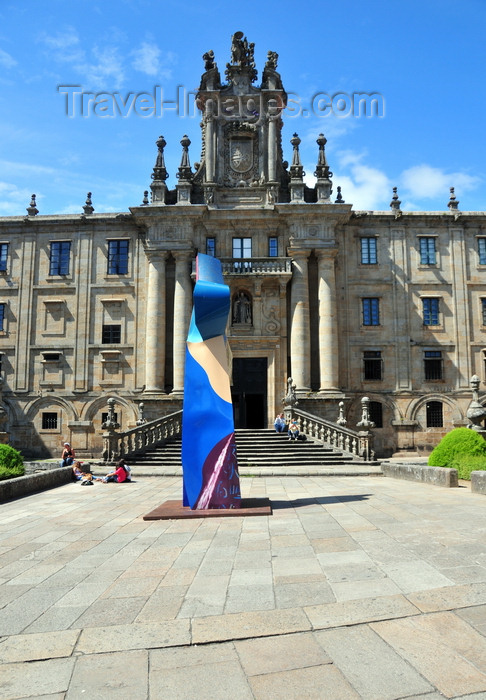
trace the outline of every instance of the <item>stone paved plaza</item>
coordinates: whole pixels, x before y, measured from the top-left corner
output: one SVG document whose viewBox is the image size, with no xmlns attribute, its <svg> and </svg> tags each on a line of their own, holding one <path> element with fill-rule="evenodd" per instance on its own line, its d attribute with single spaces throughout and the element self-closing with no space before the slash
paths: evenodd
<svg viewBox="0 0 486 700">
<path fill-rule="evenodd" d="M 180 497 L 180 478 L 140 477 L 132 485 L 98 484 L 88 489 L 74 483 L 0 506 L 0 698 L 169 700 L 305 700 L 351 700 L 356 697 L 371 700 L 462 698 L 486 700 L 486 498 L 465 488 L 449 489 L 376 477 L 243 478 L 243 496 L 270 496 L 275 510 L 271 517 L 227 518 L 145 522 L 141 517 L 165 500 Z"/>
</svg>

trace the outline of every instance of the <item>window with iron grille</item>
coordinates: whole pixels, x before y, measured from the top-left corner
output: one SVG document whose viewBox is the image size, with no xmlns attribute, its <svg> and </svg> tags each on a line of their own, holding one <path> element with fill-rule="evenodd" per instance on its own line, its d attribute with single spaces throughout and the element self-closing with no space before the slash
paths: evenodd
<svg viewBox="0 0 486 700">
<path fill-rule="evenodd" d="M 278 238 L 276 237 L 269 237 L 268 240 L 268 253 L 269 257 L 277 257 L 278 255 Z"/>
<path fill-rule="evenodd" d="M 486 265 L 486 239 L 485 237 L 481 237 L 477 239 L 478 243 L 478 252 L 479 264 L 482 265 Z"/>
<path fill-rule="evenodd" d="M 364 237 L 360 239 L 361 249 L 361 264 L 377 264 L 377 242 L 375 237 Z"/>
<path fill-rule="evenodd" d="M 436 265 L 436 241 L 435 237 L 422 237 L 419 239 L 420 243 L 420 265 Z"/>
<path fill-rule="evenodd" d="M 210 237 L 206 238 L 206 254 L 210 256 L 215 257 L 216 255 L 216 239 L 213 237 Z"/>
<path fill-rule="evenodd" d="M 443 379 L 443 368 L 442 351 L 424 351 L 424 369 L 425 381 L 435 381 Z"/>
<path fill-rule="evenodd" d="M 362 298 L 362 317 L 364 326 L 375 326 L 380 325 L 379 308 L 379 298 Z"/>
<path fill-rule="evenodd" d="M 7 271 L 8 249 L 8 243 L 1 243 L 0 246 L 0 272 L 4 272 Z"/>
<path fill-rule="evenodd" d="M 381 351 L 363 351 L 364 375 L 364 380 L 369 381 L 373 381 L 382 380 L 382 364 Z"/>
<path fill-rule="evenodd" d="M 128 240 L 110 240 L 108 243 L 108 274 L 128 274 L 128 264 L 129 242 Z"/>
<path fill-rule="evenodd" d="M 486 298 L 481 298 L 481 307 L 482 321 L 482 325 L 485 326 L 486 326 Z"/>
<path fill-rule="evenodd" d="M 70 259 L 70 254 L 71 242 L 67 241 L 60 241 L 58 242 L 51 242 L 50 247 L 50 261 L 49 274 L 50 276 L 57 275 L 69 275 Z"/>
<path fill-rule="evenodd" d="M 375 423 L 376 428 L 383 428 L 383 404 L 380 402 L 370 401 L 369 408 L 369 412 L 370 420 Z"/>
<path fill-rule="evenodd" d="M 423 326 L 430 326 L 439 325 L 439 298 L 425 298 L 422 300 L 423 306 Z"/>
<path fill-rule="evenodd" d="M 438 401 L 431 401 L 426 404 L 426 427 L 443 427 L 443 406 L 442 402 Z"/>
<path fill-rule="evenodd" d="M 102 332 L 102 344 L 117 344 L 121 343 L 121 325 L 103 325 Z"/>
<path fill-rule="evenodd" d="M 6 305 L 4 303 L 0 303 L 0 331 L 4 331 L 5 329 L 5 309 Z"/>
<path fill-rule="evenodd" d="M 58 414 L 53 412 L 42 412 L 42 429 L 45 430 L 58 429 Z"/>
</svg>

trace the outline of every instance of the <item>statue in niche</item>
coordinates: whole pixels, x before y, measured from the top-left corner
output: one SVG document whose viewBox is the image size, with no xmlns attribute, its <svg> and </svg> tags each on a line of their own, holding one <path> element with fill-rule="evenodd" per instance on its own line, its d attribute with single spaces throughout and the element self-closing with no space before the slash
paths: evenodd
<svg viewBox="0 0 486 700">
<path fill-rule="evenodd" d="M 236 296 L 233 303 L 233 324 L 252 324 L 252 306 L 250 297 L 248 295 L 241 291 Z"/>
</svg>

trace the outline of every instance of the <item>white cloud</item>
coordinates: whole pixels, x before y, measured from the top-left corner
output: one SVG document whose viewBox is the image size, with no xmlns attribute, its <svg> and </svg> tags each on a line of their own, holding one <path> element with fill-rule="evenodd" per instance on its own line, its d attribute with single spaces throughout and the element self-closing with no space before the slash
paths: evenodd
<svg viewBox="0 0 486 700">
<path fill-rule="evenodd" d="M 480 182 L 480 178 L 459 172 L 452 172 L 448 173 L 441 169 L 426 164 L 422 164 L 411 167 L 403 172 L 400 179 L 401 186 L 403 186 L 406 196 L 418 199 L 441 197 L 447 199 L 449 195 L 449 187 L 455 187 L 456 191 L 456 195 L 468 191 L 477 187 Z"/>
<path fill-rule="evenodd" d="M 13 68 L 16 64 L 17 66 L 17 61 L 9 54 L 5 51 L 1 49 L 0 50 L 0 66 L 1 66 L 7 69 Z"/>
<path fill-rule="evenodd" d="M 4 181 L 0 181 L 0 216 L 19 216 L 26 215 L 26 207 L 29 207 L 32 191 L 25 188 L 19 188 L 15 185 Z"/>
<path fill-rule="evenodd" d="M 347 151 L 338 154 L 338 167 L 334 168 L 333 187 L 335 195 L 338 184 L 342 189 L 342 195 L 345 201 L 353 204 L 355 209 L 374 210 L 388 208 L 392 190 L 392 184 L 386 173 L 376 168 L 363 164 L 364 155 Z"/>
<path fill-rule="evenodd" d="M 131 52 L 133 59 L 132 66 L 138 71 L 154 76 L 158 74 L 160 70 L 160 63 L 161 52 L 155 43 L 143 42 L 140 48 Z"/>
</svg>

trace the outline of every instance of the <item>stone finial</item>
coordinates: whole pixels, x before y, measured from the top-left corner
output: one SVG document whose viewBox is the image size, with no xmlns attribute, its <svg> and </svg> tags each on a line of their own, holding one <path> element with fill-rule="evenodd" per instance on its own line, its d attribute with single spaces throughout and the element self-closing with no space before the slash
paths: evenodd
<svg viewBox="0 0 486 700">
<path fill-rule="evenodd" d="M 345 201 L 342 196 L 341 190 L 341 186 L 337 186 L 337 196 L 335 202 L 335 203 L 340 204 L 344 204 L 345 202 Z"/>
<path fill-rule="evenodd" d="M 344 427 L 346 425 L 347 421 L 345 417 L 344 416 L 344 402 L 342 401 L 340 402 L 339 403 L 339 413 L 338 417 L 336 421 L 337 424 Z"/>
<path fill-rule="evenodd" d="M 147 422 L 144 416 L 144 404 L 145 403 L 141 402 L 138 405 L 138 418 L 136 422 L 137 425 L 142 425 L 146 423 Z"/>
<path fill-rule="evenodd" d="M 486 409 L 479 401 L 479 393 L 480 379 L 477 375 L 473 375 L 470 380 L 470 384 L 472 389 L 473 398 L 467 410 L 466 415 L 470 421 L 470 425 L 466 426 L 478 432 L 485 433 L 483 422 L 486 417 Z"/>
<path fill-rule="evenodd" d="M 287 392 L 282 401 L 285 406 L 290 408 L 298 404 L 298 400 L 296 394 L 296 387 L 291 377 L 287 378 Z"/>
<path fill-rule="evenodd" d="M 29 216 L 34 216 L 38 214 L 39 212 L 36 205 L 36 195 L 32 193 L 30 205 L 26 209 L 28 213 Z"/>
<path fill-rule="evenodd" d="M 160 136 L 156 143 L 158 150 L 158 152 L 155 165 L 153 169 L 152 178 L 155 181 L 165 181 L 169 176 L 165 165 L 164 154 L 164 149 L 167 144 L 163 136 Z"/>
<path fill-rule="evenodd" d="M 315 177 L 319 179 L 323 178 L 327 179 L 332 177 L 327 160 L 325 151 L 325 147 L 327 140 L 325 136 L 321 133 L 316 141 L 319 147 L 318 158 L 316 169 L 314 173 Z"/>
<path fill-rule="evenodd" d="M 393 194 L 392 199 L 390 203 L 390 208 L 396 211 L 400 211 L 400 208 L 401 202 L 398 197 L 397 191 L 397 187 L 393 187 Z"/>
<path fill-rule="evenodd" d="M 375 423 L 370 420 L 369 407 L 370 401 L 369 397 L 364 396 L 361 400 L 362 408 L 362 414 L 360 422 L 358 422 L 356 426 L 364 430 L 368 430 L 375 427 Z"/>
<path fill-rule="evenodd" d="M 299 148 L 301 140 L 295 132 L 290 142 L 293 147 L 293 154 L 292 163 L 290 167 L 290 173 L 291 179 L 297 179 L 302 180 L 305 173 L 301 162 Z"/>
<path fill-rule="evenodd" d="M 148 190 L 145 190 L 143 200 L 141 206 L 148 206 L 149 204 L 149 196 Z"/>
<path fill-rule="evenodd" d="M 85 205 L 83 206 L 84 214 L 86 215 L 90 215 L 94 212 L 94 208 L 92 205 L 92 201 L 91 196 L 92 198 L 92 193 L 88 191 Z"/>
<path fill-rule="evenodd" d="M 115 404 L 116 402 L 114 398 L 110 398 L 107 400 L 108 406 L 108 413 L 107 420 L 101 424 L 104 430 L 113 431 L 117 430 L 120 426 L 116 419 L 115 414 Z"/>
<path fill-rule="evenodd" d="M 455 193 L 455 189 L 454 187 L 450 187 L 450 197 L 449 201 L 447 205 L 450 210 L 457 210 L 459 202 L 456 198 Z"/>
<path fill-rule="evenodd" d="M 208 71 L 217 68 L 216 64 L 214 60 L 215 56 L 214 57 L 214 52 L 215 51 L 211 50 L 205 53 L 204 53 L 202 57 L 205 63 L 205 71 Z"/>
<path fill-rule="evenodd" d="M 276 52 L 272 51 L 268 51 L 267 54 L 267 60 L 265 65 L 265 69 L 276 71 L 277 67 L 278 58 L 278 54 Z"/>
<path fill-rule="evenodd" d="M 183 149 L 182 154 L 181 161 L 180 165 L 178 169 L 177 178 L 180 180 L 191 180 L 192 174 L 189 157 L 189 146 L 191 142 L 187 135 L 184 135 L 180 143 L 181 143 Z"/>
</svg>

